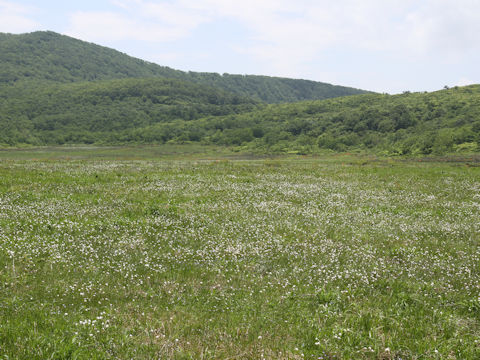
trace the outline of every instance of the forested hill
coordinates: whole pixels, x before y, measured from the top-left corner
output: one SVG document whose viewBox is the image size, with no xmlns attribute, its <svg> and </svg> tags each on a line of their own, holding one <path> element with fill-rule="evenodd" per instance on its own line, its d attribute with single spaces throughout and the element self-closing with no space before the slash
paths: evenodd
<svg viewBox="0 0 480 360">
<path fill-rule="evenodd" d="M 32 144 L 36 145 L 74 143 L 151 142 L 162 142 L 175 138 L 193 141 L 201 140 L 200 135 L 183 131 L 183 124 L 209 116 L 216 117 L 254 111 L 259 105 L 254 100 L 205 86 L 179 80 L 155 78 L 145 79 L 128 78 L 122 79 L 69 83 L 55 83 L 47 85 L 43 82 L 21 82 L 0 87 L 0 145 Z M 150 127 L 155 124 L 167 125 L 160 131 L 149 132 Z"/>
<path fill-rule="evenodd" d="M 261 76 L 187 72 L 176 70 L 131 57 L 115 50 L 79 40 L 52 32 L 35 32 L 27 34 L 16 35 L 0 33 L 0 84 L 10 83 L 22 81 L 37 80 L 56 82 L 73 82 L 99 80 L 108 80 L 124 78 L 147 78 L 154 77 L 178 79 L 219 88 L 243 96 L 270 103 L 293 102 L 303 100 L 324 99 L 363 93 L 366 91 L 313 81 Z"/>
<path fill-rule="evenodd" d="M 245 134 L 242 145 L 247 148 L 269 152 L 313 153 L 323 149 L 338 152 L 358 150 L 391 155 L 440 154 L 455 152 L 471 153 L 480 151 L 480 85 L 463 86 L 429 93 L 406 93 L 398 95 L 378 94 L 368 94 L 317 101 L 310 101 L 287 104 L 270 105 L 252 112 L 224 118 L 224 127 L 222 133 L 214 137 L 218 143 L 239 143 L 231 134 L 236 133 Z"/>
<path fill-rule="evenodd" d="M 325 100 L 268 105 L 203 86 L 177 80 L 159 79 L 121 79 L 34 87 L 22 83 L 0 88 L 0 145 L 53 145 L 69 143 L 122 144 L 186 143 L 195 142 L 205 144 L 235 146 L 244 151 L 267 153 L 314 153 L 324 151 L 362 151 L 392 155 L 421 154 L 467 153 L 480 152 L 480 84 L 428 93 L 406 93 L 399 95 L 366 94 Z"/>
</svg>

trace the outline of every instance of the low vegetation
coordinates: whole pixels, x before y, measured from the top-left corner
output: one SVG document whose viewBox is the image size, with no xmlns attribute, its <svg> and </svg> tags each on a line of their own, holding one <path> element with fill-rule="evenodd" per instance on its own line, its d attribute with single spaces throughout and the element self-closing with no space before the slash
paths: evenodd
<svg viewBox="0 0 480 360">
<path fill-rule="evenodd" d="M 113 148 L 107 155 L 61 159 L 63 153 L 45 151 L 26 160 L 21 151 L 1 152 L 0 170 L 0 358 L 166 358 L 189 359 L 209 358 L 282 359 L 473 359 L 480 358 L 480 172 L 475 163 L 410 162 L 340 156 L 325 158 L 242 160 L 201 160 L 202 156 L 181 160 L 154 160 L 107 160 L 116 154 Z"/>
</svg>

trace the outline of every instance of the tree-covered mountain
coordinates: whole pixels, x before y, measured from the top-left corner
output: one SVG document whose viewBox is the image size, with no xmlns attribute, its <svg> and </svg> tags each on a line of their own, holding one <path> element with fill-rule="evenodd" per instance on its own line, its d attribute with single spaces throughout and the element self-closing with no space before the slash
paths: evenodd
<svg viewBox="0 0 480 360">
<path fill-rule="evenodd" d="M 302 100 L 324 99 L 342 96 L 365 93 L 361 90 L 306 80 L 298 80 L 274 77 L 245 75 L 236 75 L 209 73 L 183 72 L 134 58 L 115 50 L 79 40 L 52 32 L 35 32 L 27 34 L 16 35 L 0 33 L 0 84 L 37 80 L 56 82 L 73 82 L 99 80 L 108 80 L 124 78 L 147 78 L 154 77 L 178 79 L 219 88 L 239 95 L 270 103 L 291 102 Z"/>
<path fill-rule="evenodd" d="M 27 86 L 24 82 L 0 88 L 0 144 L 9 145 L 27 144 L 38 145 L 51 145 L 68 143 L 125 144 L 180 143 L 193 142 L 241 147 L 245 150 L 269 153 L 273 152 L 314 153 L 325 150 L 340 151 L 363 151 L 388 154 L 439 154 L 451 152 L 480 152 L 480 85 L 456 88 L 430 93 L 406 93 L 399 95 L 366 94 L 332 99 L 283 104 L 264 104 L 214 89 L 177 80 L 155 79 L 121 79 L 45 86 Z"/>
<path fill-rule="evenodd" d="M 23 144 L 40 145 L 73 144 L 174 143 L 197 142 L 206 144 L 233 145 L 250 151 L 312 153 L 325 150 L 340 151 L 360 150 L 390 154 L 438 154 L 456 151 L 480 152 L 480 85 L 448 89 L 431 93 L 406 93 L 394 96 L 370 93 L 340 97 L 362 91 L 309 81 L 257 76 L 225 75 L 206 73 L 182 72 L 130 57 L 117 51 L 50 32 L 37 32 L 23 35 L 0 34 L 0 145 L 14 146 Z M 330 99 L 294 102 L 298 99 Z M 266 104 L 266 102 L 288 102 L 280 104 Z"/>
<path fill-rule="evenodd" d="M 248 134 L 242 145 L 246 148 L 269 152 L 287 152 L 312 153 L 322 149 L 340 151 L 364 150 L 370 152 L 390 154 L 442 154 L 452 152 L 480 152 L 480 84 L 465 87 L 457 87 L 430 93 L 414 93 L 406 92 L 400 95 L 376 94 L 369 94 L 318 101 L 310 101 L 287 104 L 269 105 L 255 111 L 234 116 L 227 116 L 214 121 L 224 124 L 221 133 L 212 134 L 211 141 L 221 144 L 238 144 L 238 140 L 231 136 L 232 132 Z"/>
<path fill-rule="evenodd" d="M 121 134 L 148 127 L 154 124 L 176 124 L 193 120 L 208 116 L 220 116 L 251 111 L 259 105 L 254 100 L 205 86 L 173 79 L 150 78 L 146 79 L 124 79 L 58 84 L 47 84 L 43 82 L 22 82 L 0 87 L 0 143 L 12 145 L 24 143 L 41 145 L 45 144 L 80 143 L 132 141 L 131 137 L 123 140 Z M 165 141 L 183 135 L 177 130 L 170 126 L 171 133 L 152 139 L 145 138 L 141 141 Z M 201 140 L 193 136 L 188 140 Z"/>
</svg>

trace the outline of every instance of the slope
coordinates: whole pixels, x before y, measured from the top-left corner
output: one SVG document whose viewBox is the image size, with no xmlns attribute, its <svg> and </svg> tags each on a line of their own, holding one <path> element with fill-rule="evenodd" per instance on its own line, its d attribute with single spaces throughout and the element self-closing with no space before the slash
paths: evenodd
<svg viewBox="0 0 480 360">
<path fill-rule="evenodd" d="M 91 143 L 181 143 L 190 142 L 234 146 L 239 146 L 244 150 L 266 153 L 315 153 L 321 151 L 363 151 L 388 154 L 439 154 L 451 152 L 478 152 L 480 148 L 480 85 L 456 88 L 430 93 L 407 93 L 400 95 L 367 94 L 326 100 L 270 105 L 254 103 L 250 100 L 177 80 L 147 79 L 125 79 L 89 83 L 67 84 L 27 90 L 19 84 L 0 94 L 0 127 L 6 130 L 0 134 L 0 143 L 14 145 L 19 143 L 34 144 Z M 23 96 L 11 96 L 14 91 Z"/>
<path fill-rule="evenodd" d="M 347 151 L 360 150 L 388 154 L 441 154 L 454 151 L 463 152 L 480 152 L 480 84 L 464 87 L 457 87 L 430 93 L 406 93 L 399 95 L 369 94 L 317 101 L 311 101 L 288 104 L 270 105 L 252 112 L 215 120 L 230 125 L 215 137 L 217 143 L 231 144 L 230 132 L 248 132 L 262 135 L 242 144 L 247 148 L 271 152 L 289 152 L 310 153 L 325 149 L 336 151 Z"/>
<path fill-rule="evenodd" d="M 313 81 L 261 76 L 252 76 L 206 73 L 184 72 L 161 66 L 128 56 L 115 50 L 82 41 L 52 32 L 35 32 L 27 34 L 16 35 L 0 33 L 0 84 L 11 83 L 20 81 L 41 80 L 56 82 L 70 82 L 100 80 L 107 80 L 132 77 L 139 78 L 157 77 L 178 79 L 204 85 L 213 86 L 242 96 L 246 96 L 269 103 L 291 102 L 310 99 L 322 99 L 364 93 L 365 91 Z"/>
<path fill-rule="evenodd" d="M 204 86 L 173 79 L 137 79 L 133 78 L 64 84 L 51 84 L 47 87 L 44 82 L 18 83 L 13 85 L 0 87 L 0 144 L 16 145 L 21 143 L 38 145 L 51 144 L 131 141 L 165 141 L 174 136 L 179 138 L 182 134 L 180 123 L 208 116 L 219 116 L 249 111 L 259 106 L 253 100 Z M 152 140 L 146 132 L 141 138 L 132 137 L 133 133 L 157 123 L 170 123 L 177 126 L 161 133 L 155 133 L 158 138 Z M 189 140 L 201 140 L 198 136 L 190 135 Z"/>
</svg>

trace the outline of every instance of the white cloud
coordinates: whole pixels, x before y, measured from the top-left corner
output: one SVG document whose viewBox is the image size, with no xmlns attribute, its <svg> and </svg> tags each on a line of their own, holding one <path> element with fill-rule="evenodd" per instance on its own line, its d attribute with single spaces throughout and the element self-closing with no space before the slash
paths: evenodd
<svg viewBox="0 0 480 360">
<path fill-rule="evenodd" d="M 70 27 L 66 34 L 89 41 L 97 41 L 101 42 L 108 41 L 133 40 L 140 41 L 149 41 L 160 42 L 176 40 L 186 35 L 186 30 L 180 27 L 169 26 L 159 23 L 146 23 L 127 16 L 122 14 L 111 12 L 77 12 L 70 16 Z"/>
<path fill-rule="evenodd" d="M 67 34 L 81 39 L 93 41 L 107 41 L 130 40 L 156 42 L 174 41 L 186 37 L 200 24 L 208 20 L 204 16 L 187 11 L 177 4 L 164 2 L 151 2 L 139 0 L 115 0 L 111 2 L 119 11 L 102 12 L 88 11 L 79 11 L 70 15 L 70 24 Z"/>
<path fill-rule="evenodd" d="M 12 2 L 0 0 L 0 32 L 19 33 L 27 32 L 32 31 L 39 27 L 38 23 L 30 18 L 30 15 L 34 12 L 33 8 L 16 4 Z"/>
<path fill-rule="evenodd" d="M 252 34 L 252 53 L 262 53 L 254 50 L 263 43 L 279 48 L 276 52 L 291 53 L 291 50 L 298 50 L 300 55 L 310 56 L 332 46 L 346 46 L 415 56 L 441 52 L 448 53 L 461 51 L 477 46 L 476 38 L 480 31 L 480 2 L 476 0 L 427 0 L 420 2 L 413 0 L 392 0 L 388 1 L 374 0 L 341 0 L 334 2 L 327 0 L 298 0 L 294 2 L 285 0 L 173 0 L 110 0 L 118 11 L 105 12 L 78 12 L 72 15 L 69 33 L 91 36 L 95 33 L 104 38 L 123 38 L 154 41 L 170 41 L 189 36 L 199 25 L 220 19 L 231 18 L 243 24 Z"/>
<path fill-rule="evenodd" d="M 475 81 L 469 79 L 469 78 L 464 77 L 462 78 L 456 82 L 455 86 L 465 86 L 473 84 L 475 84 Z"/>
<path fill-rule="evenodd" d="M 226 23 L 230 20 L 244 28 L 244 34 L 240 43 L 232 42 L 225 51 L 235 51 L 239 58 L 246 58 L 258 64 L 258 68 L 272 75 L 293 76 L 320 79 L 328 71 L 322 68 L 322 59 L 336 51 L 354 56 L 358 53 L 367 54 L 372 64 L 380 60 L 407 64 L 425 63 L 460 64 L 475 53 L 480 53 L 480 42 L 476 39 L 480 33 L 480 1 L 476 0 L 336 0 L 241 0 L 110 0 L 113 7 L 110 12 L 78 12 L 71 15 L 71 24 L 68 34 L 90 41 L 106 42 L 120 40 L 132 40 L 153 42 L 172 42 L 193 37 L 197 29 L 204 24 Z M 192 49 L 173 48 L 168 51 L 176 53 L 178 58 Z M 215 42 L 215 38 L 201 39 L 197 37 L 195 41 Z M 229 32 L 227 28 L 218 28 L 219 32 Z M 356 59 L 351 57 L 350 62 L 355 65 Z M 371 66 L 368 71 L 376 70 Z"/>
</svg>

